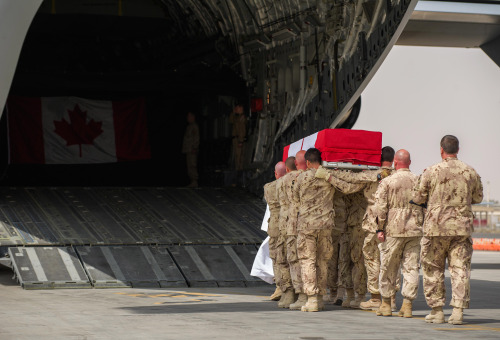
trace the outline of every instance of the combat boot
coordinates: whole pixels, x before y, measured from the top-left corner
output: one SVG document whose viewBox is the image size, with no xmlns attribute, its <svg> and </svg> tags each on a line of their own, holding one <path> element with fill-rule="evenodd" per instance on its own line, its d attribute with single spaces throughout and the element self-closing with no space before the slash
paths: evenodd
<svg viewBox="0 0 500 340">
<path fill-rule="evenodd" d="M 391 310 L 394 312 L 398 311 L 397 310 L 396 297 L 394 294 L 391 298 Z"/>
<path fill-rule="evenodd" d="M 304 312 L 317 312 L 319 311 L 318 300 L 318 295 L 308 295 L 308 297 L 307 301 L 305 305 L 301 307 L 301 311 Z"/>
<path fill-rule="evenodd" d="M 345 289 L 343 288 L 339 288 L 333 304 L 339 306 L 341 306 L 342 305 L 345 293 Z"/>
<path fill-rule="evenodd" d="M 463 324 L 463 310 L 462 308 L 454 307 L 451 315 L 448 319 L 448 323 L 451 324 L 455 325 L 459 325 Z"/>
<path fill-rule="evenodd" d="M 330 291 L 329 296 L 327 300 L 327 303 L 330 304 L 334 304 L 336 300 L 338 292 L 338 291 L 339 290 L 330 288 L 329 291 Z M 342 290 L 342 288 L 339 289 Z"/>
<path fill-rule="evenodd" d="M 403 301 L 403 303 L 401 308 L 399 311 L 398 316 L 400 317 L 411 318 L 412 316 L 412 301 L 405 298 Z"/>
<path fill-rule="evenodd" d="M 306 294 L 304 293 L 299 293 L 298 299 L 292 304 L 290 304 L 289 309 L 292 310 L 301 310 L 302 306 L 304 306 L 306 303 L 308 299 Z"/>
<path fill-rule="evenodd" d="M 278 307 L 281 308 L 289 308 L 290 304 L 294 303 L 295 299 L 295 295 L 294 290 L 290 288 L 291 289 L 287 289 L 282 296 L 282 297 L 278 303 Z"/>
<path fill-rule="evenodd" d="M 359 307 L 364 310 L 375 310 L 379 308 L 381 304 L 381 295 L 379 294 L 373 294 L 372 292 L 371 297 L 372 298 L 368 300 L 360 303 Z"/>
<path fill-rule="evenodd" d="M 275 301 L 279 301 L 282 295 L 282 293 L 279 287 L 277 285 L 276 288 L 274 292 L 270 297 L 270 300 Z"/>
<path fill-rule="evenodd" d="M 359 309 L 360 307 L 361 302 L 365 299 L 365 295 L 358 295 L 355 299 L 350 302 L 350 308 Z"/>
<path fill-rule="evenodd" d="M 347 308 L 351 308 L 351 303 L 355 300 L 355 296 L 354 289 L 347 289 L 346 292 L 347 292 L 347 296 L 345 300 L 342 303 L 342 307 Z"/>
<path fill-rule="evenodd" d="M 321 311 L 325 310 L 325 306 L 323 298 L 323 295 L 318 294 L 318 307 L 319 311 Z"/>
<path fill-rule="evenodd" d="M 380 307 L 377 309 L 376 314 L 378 316 L 392 316 L 391 302 L 391 298 L 383 298 Z"/>
<path fill-rule="evenodd" d="M 439 307 L 433 307 L 431 313 L 429 314 L 425 317 L 425 321 L 428 323 L 435 323 L 437 324 L 444 323 L 444 313 L 442 308 L 441 306 Z"/>
</svg>

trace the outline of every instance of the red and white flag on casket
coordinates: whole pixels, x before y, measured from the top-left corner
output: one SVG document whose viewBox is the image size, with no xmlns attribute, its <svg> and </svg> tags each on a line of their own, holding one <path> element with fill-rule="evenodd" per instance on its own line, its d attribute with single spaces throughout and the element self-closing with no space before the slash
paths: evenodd
<svg viewBox="0 0 500 340">
<path fill-rule="evenodd" d="M 121 101 L 92 100 L 75 97 L 29 97 L 9 96 L 7 104 L 10 158 L 10 163 L 25 164 L 76 164 L 105 163 L 140 160 L 151 158 L 150 149 L 147 132 L 147 124 L 145 110 L 145 102 L 143 98 Z"/>
<path fill-rule="evenodd" d="M 323 160 L 329 162 L 343 162 L 355 164 L 380 166 L 382 138 L 382 133 L 378 132 L 361 130 L 339 129 L 326 129 L 299 140 L 285 147 L 283 154 L 283 162 L 289 157 L 295 156 L 298 151 L 316 147 L 320 152 Z"/>
</svg>

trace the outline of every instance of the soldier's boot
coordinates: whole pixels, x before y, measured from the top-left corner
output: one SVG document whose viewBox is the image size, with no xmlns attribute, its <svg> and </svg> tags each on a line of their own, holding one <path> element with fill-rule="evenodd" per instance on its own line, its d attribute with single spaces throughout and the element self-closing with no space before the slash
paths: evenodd
<svg viewBox="0 0 500 340">
<path fill-rule="evenodd" d="M 298 299 L 292 304 L 290 304 L 289 309 L 292 310 L 301 310 L 302 306 L 303 306 L 306 304 L 307 300 L 308 299 L 306 294 L 304 293 L 299 293 Z"/>
<path fill-rule="evenodd" d="M 396 297 L 395 293 L 391 298 L 391 310 L 394 312 L 398 311 L 397 310 Z"/>
<path fill-rule="evenodd" d="M 281 308 L 289 308 L 290 304 L 294 303 L 295 299 L 295 294 L 293 289 L 291 288 L 290 288 L 286 290 L 282 296 L 282 297 L 278 303 L 278 307 Z"/>
<path fill-rule="evenodd" d="M 437 324 L 444 323 L 445 319 L 444 318 L 444 313 L 442 307 L 433 307 L 431 313 L 429 314 L 425 317 L 425 321 L 428 323 L 435 323 Z"/>
<path fill-rule="evenodd" d="M 351 308 L 351 304 L 355 299 L 355 294 L 354 289 L 351 288 L 350 290 L 349 287 L 346 291 L 347 295 L 346 299 L 342 302 L 342 307 L 347 308 Z"/>
<path fill-rule="evenodd" d="M 412 301 L 405 298 L 403 301 L 403 303 L 401 308 L 399 311 L 398 316 L 400 317 L 411 318 L 412 316 Z"/>
<path fill-rule="evenodd" d="M 379 307 L 376 311 L 376 315 L 379 316 L 392 316 L 391 302 L 391 298 L 383 298 L 381 303 Z"/>
<path fill-rule="evenodd" d="M 301 307 L 301 311 L 304 312 L 317 312 L 319 311 L 318 300 L 318 295 L 308 295 L 308 297 L 307 301 L 305 305 Z"/>
<path fill-rule="evenodd" d="M 454 307 L 451 315 L 448 319 L 448 323 L 450 324 L 459 325 L 463 324 L 463 310 L 462 308 Z"/>
<path fill-rule="evenodd" d="M 337 294 L 337 295 L 333 304 L 339 306 L 341 306 L 343 303 L 343 301 L 345 293 L 345 288 L 339 288 Z"/>
<path fill-rule="evenodd" d="M 375 310 L 379 308 L 381 304 L 381 295 L 379 294 L 373 294 L 372 292 L 371 297 L 372 298 L 368 300 L 360 303 L 359 307 L 364 310 Z"/>
<path fill-rule="evenodd" d="M 318 294 L 318 307 L 319 311 L 321 311 L 325 310 L 325 306 L 323 298 L 324 298 L 323 295 Z"/>
<path fill-rule="evenodd" d="M 357 309 L 361 308 L 360 307 L 360 305 L 365 298 L 365 295 L 358 295 L 355 299 L 350 302 L 350 308 Z"/>
<path fill-rule="evenodd" d="M 332 304 L 336 301 L 337 291 L 338 293 L 337 289 L 333 289 L 331 288 L 329 289 L 330 293 L 327 301 L 328 304 Z"/>
<path fill-rule="evenodd" d="M 270 300 L 275 301 L 279 301 L 282 295 L 282 293 L 279 287 L 277 285 L 276 288 L 274 292 L 270 297 Z"/>
</svg>

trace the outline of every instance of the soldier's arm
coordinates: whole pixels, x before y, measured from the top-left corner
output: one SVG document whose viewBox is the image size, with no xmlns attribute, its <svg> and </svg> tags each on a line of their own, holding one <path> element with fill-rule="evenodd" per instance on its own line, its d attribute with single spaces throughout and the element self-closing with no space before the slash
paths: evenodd
<svg viewBox="0 0 500 340">
<path fill-rule="evenodd" d="M 379 181 L 378 175 L 380 171 L 370 170 L 366 170 L 368 171 L 356 172 L 335 171 L 331 173 L 335 177 L 344 181 L 355 184 L 364 184 Z"/>
<path fill-rule="evenodd" d="M 338 190 L 345 194 L 349 194 L 357 192 L 363 190 L 365 187 L 365 183 L 355 184 L 338 178 L 333 174 L 337 171 L 327 169 L 321 166 L 320 166 L 315 173 L 315 177 L 322 179 L 328 182 Z"/>
<path fill-rule="evenodd" d="M 476 184 L 472 191 L 472 204 L 474 204 L 481 203 L 483 199 L 483 188 L 480 176 L 478 175 L 477 174 L 477 179 L 475 184 Z"/>
<path fill-rule="evenodd" d="M 374 210 L 377 217 L 377 230 L 384 230 L 387 219 L 389 207 L 388 196 L 388 187 L 387 182 L 382 181 L 377 189 L 375 195 L 375 199 Z"/>
<path fill-rule="evenodd" d="M 419 205 L 424 205 L 427 203 L 428 197 L 430 180 L 429 176 L 429 172 L 427 171 L 420 175 L 416 185 L 413 189 L 412 200 L 409 202 L 411 203 Z"/>
</svg>

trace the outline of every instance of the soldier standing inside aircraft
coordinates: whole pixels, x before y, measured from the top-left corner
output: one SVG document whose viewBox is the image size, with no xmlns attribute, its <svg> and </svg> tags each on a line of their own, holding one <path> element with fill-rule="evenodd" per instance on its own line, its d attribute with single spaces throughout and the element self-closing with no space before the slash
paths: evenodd
<svg viewBox="0 0 500 340">
<path fill-rule="evenodd" d="M 191 112 L 187 112 L 187 120 L 188 124 L 186 128 L 183 140 L 182 151 L 186 156 L 186 162 L 187 170 L 190 181 L 189 187 L 198 187 L 198 177 L 197 162 L 199 146 L 199 129 L 197 124 L 195 115 Z"/>
<path fill-rule="evenodd" d="M 396 277 L 400 275 L 400 267 L 402 267 L 404 282 L 402 293 L 404 300 L 399 315 L 407 318 L 412 317 L 412 301 L 417 297 L 419 276 L 420 243 L 422 235 L 423 211 L 422 207 L 410 203 L 412 191 L 419 177 L 410 172 L 409 168 L 411 161 L 409 152 L 405 150 L 399 150 L 396 154 L 394 160 L 394 166 L 396 173 L 382 180 L 376 192 L 374 209 L 376 213 L 378 225 L 377 235 L 380 242 L 385 242 L 385 246 L 380 248 L 381 256 L 380 278 L 379 287 L 382 297 L 382 303 L 377 311 L 377 315 L 392 316 L 391 298 L 396 292 Z"/>
<path fill-rule="evenodd" d="M 287 258 L 289 265 L 292 282 L 295 292 L 298 296 L 298 299 L 289 306 L 290 310 L 299 310 L 307 303 L 307 295 L 304 293 L 302 281 L 300 264 L 297 252 L 297 223 L 299 208 L 299 203 L 298 198 L 294 196 L 294 187 L 298 176 L 307 169 L 306 161 L 304 156 L 306 152 L 305 150 L 300 150 L 295 157 L 295 166 L 297 170 L 289 173 L 286 177 L 286 183 L 285 188 L 290 204 L 288 216 L 288 221 L 286 225 L 286 236 Z"/>
<path fill-rule="evenodd" d="M 282 297 L 278 303 L 278 307 L 283 308 L 288 308 L 295 300 L 295 293 L 290 272 L 290 268 L 287 257 L 287 234 L 286 230 L 289 216 L 289 212 L 291 203 L 287 194 L 286 187 L 291 185 L 291 183 L 296 176 L 291 172 L 296 172 L 295 162 L 295 157 L 288 157 L 285 162 L 286 174 L 277 180 L 276 188 L 277 192 L 277 196 L 280 203 L 279 229 L 280 235 L 278 239 L 276 247 L 277 251 L 277 261 L 279 268 L 280 275 L 277 279 L 278 284 L 282 292 Z"/>
<path fill-rule="evenodd" d="M 277 192 L 276 188 L 277 180 L 286 174 L 286 168 L 284 162 L 278 162 L 275 167 L 275 176 L 276 180 L 266 184 L 264 187 L 264 197 L 269 207 L 270 215 L 268 222 L 268 228 L 267 232 L 269 236 L 269 254 L 272 261 L 275 280 L 277 283 L 277 278 L 280 277 L 279 268 L 277 262 L 277 254 L 276 247 L 279 235 L 279 225 L 280 203 L 277 196 Z M 273 295 L 277 295 L 276 291 Z M 277 289 L 278 291 L 278 284 Z"/>
<path fill-rule="evenodd" d="M 229 121 L 232 126 L 233 155 L 235 170 L 239 171 L 243 169 L 243 149 L 244 143 L 246 139 L 246 118 L 244 113 L 243 106 L 238 104 L 234 108 L 231 114 L 230 113 Z"/>
<path fill-rule="evenodd" d="M 445 303 L 445 290 L 444 279 L 445 263 L 447 258 L 452 284 L 452 298 L 450 305 L 454 307 L 452 314 L 448 320 L 449 324 L 463 324 L 463 309 L 469 307 L 470 295 L 471 258 L 473 253 L 471 234 L 473 230 L 473 216 L 471 208 L 471 204 L 481 203 L 483 196 L 483 189 L 480 177 L 474 169 L 456 158 L 459 151 L 459 140 L 454 136 L 445 134 L 440 143 L 440 149 L 442 161 L 426 169 L 421 176 L 414 193 L 413 202 L 417 204 L 427 204 L 427 208 L 423 228 L 424 235 L 421 242 L 421 262 L 423 273 L 423 279 L 424 293 L 427 303 L 432 309 L 431 313 L 425 317 L 425 321 L 431 323 L 444 323 L 443 307 Z"/>
<path fill-rule="evenodd" d="M 308 170 L 301 173 L 298 177 L 294 187 L 294 193 L 298 198 L 299 204 L 297 250 L 301 266 L 301 273 L 303 284 L 303 291 L 308 295 L 307 303 L 300 309 L 305 312 L 315 312 L 323 309 L 322 296 L 326 293 L 327 265 L 333 251 L 332 247 L 331 232 L 334 221 L 333 198 L 335 189 L 328 183 L 315 177 L 315 174 L 321 163 L 321 154 L 318 149 L 312 148 L 306 151 L 305 157 Z"/>
</svg>

